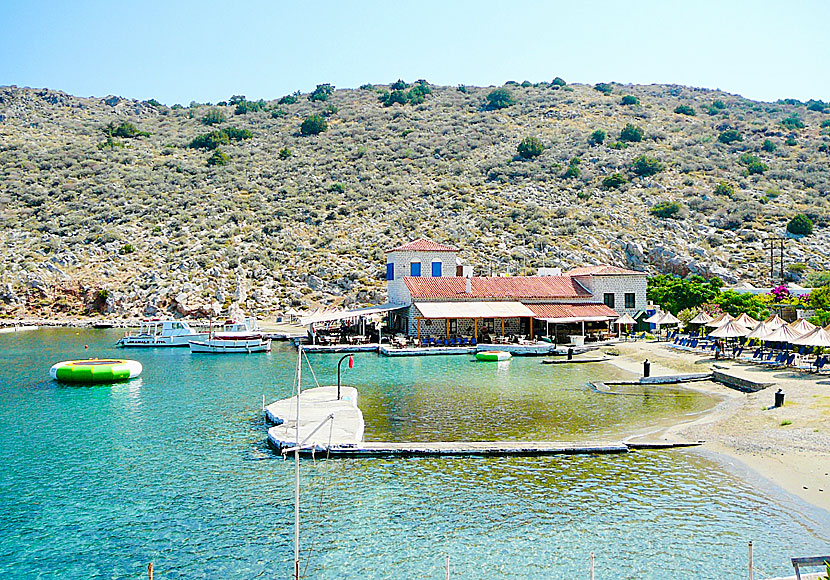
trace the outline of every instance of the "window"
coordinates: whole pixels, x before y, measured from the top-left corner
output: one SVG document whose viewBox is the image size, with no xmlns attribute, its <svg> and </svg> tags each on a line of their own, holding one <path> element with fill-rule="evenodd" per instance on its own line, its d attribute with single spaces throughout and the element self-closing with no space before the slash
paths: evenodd
<svg viewBox="0 0 830 580">
<path fill-rule="evenodd" d="M 441 277 L 442 275 L 442 262 L 440 261 L 433 261 L 431 266 L 432 272 L 432 277 Z"/>
<path fill-rule="evenodd" d="M 494 329 L 494 318 L 486 318 L 482 320 L 482 325 L 481 327 L 483 331 L 489 333 L 493 333 Z"/>
<path fill-rule="evenodd" d="M 387 263 L 386 278 L 387 281 L 391 281 L 394 280 L 394 263 Z"/>
<path fill-rule="evenodd" d="M 615 297 L 614 293 L 604 293 L 603 297 L 603 301 L 606 306 L 613 309 L 615 306 Z"/>
<path fill-rule="evenodd" d="M 421 276 L 421 262 L 412 261 L 410 265 L 410 276 L 414 277 L 418 277 Z"/>
<path fill-rule="evenodd" d="M 457 334 L 457 319 L 450 319 L 449 322 L 449 330 L 450 334 Z"/>
<path fill-rule="evenodd" d="M 635 293 L 625 293 L 624 297 L 625 301 L 625 308 L 628 309 L 634 309 L 635 307 Z"/>
</svg>

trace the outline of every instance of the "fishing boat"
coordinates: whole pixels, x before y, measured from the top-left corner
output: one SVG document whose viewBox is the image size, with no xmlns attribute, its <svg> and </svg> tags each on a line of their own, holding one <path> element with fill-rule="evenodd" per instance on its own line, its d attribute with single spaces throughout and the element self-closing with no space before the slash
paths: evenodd
<svg viewBox="0 0 830 580">
<path fill-rule="evenodd" d="M 271 352 L 271 338 L 265 335 L 258 326 L 254 318 L 249 317 L 239 321 L 228 319 L 222 326 L 222 331 L 211 333 L 205 340 L 189 340 L 189 346 L 192 353 L 202 353 L 223 354 L 267 352 Z"/>
<path fill-rule="evenodd" d="M 123 347 L 187 347 L 190 340 L 208 338 L 208 333 L 201 333 L 194 330 L 184 321 L 149 319 L 141 322 L 138 333 L 127 333 L 116 342 L 116 346 Z"/>
</svg>

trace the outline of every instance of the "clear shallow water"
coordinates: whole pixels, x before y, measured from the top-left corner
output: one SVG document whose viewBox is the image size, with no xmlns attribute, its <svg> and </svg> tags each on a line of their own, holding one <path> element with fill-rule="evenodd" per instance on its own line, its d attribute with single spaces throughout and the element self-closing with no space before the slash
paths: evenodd
<svg viewBox="0 0 830 580">
<path fill-rule="evenodd" d="M 199 357 L 182 350 L 111 350 L 118 332 L 59 330 L 0 336 L 0 572 L 6 578 L 141 578 L 153 560 L 157 578 L 288 578 L 292 562 L 293 466 L 265 449 L 260 409 L 262 394 L 269 400 L 290 394 L 296 354 L 287 349 L 260 356 Z M 755 541 L 757 567 L 770 574 L 787 574 L 789 556 L 827 552 L 830 528 L 822 515 L 765 494 L 694 454 L 678 451 L 591 457 L 307 461 L 303 463 L 303 534 L 308 578 L 443 578 L 443 554 L 450 553 L 454 578 L 489 578 L 501 575 L 536 579 L 587 577 L 589 552 L 596 553 L 597 578 L 665 578 L 665 571 L 689 578 L 743 578 L 746 568 L 746 541 Z M 679 391 L 628 397 L 601 395 L 584 388 L 587 380 L 615 378 L 618 372 L 602 365 L 541 366 L 538 359 L 515 358 L 507 365 L 472 363 L 465 356 L 394 359 L 358 354 L 354 370 L 343 369 L 343 383 L 359 387 L 369 439 L 601 439 L 711 406 L 710 398 Z M 117 354 L 140 360 L 146 367 L 141 379 L 105 387 L 65 387 L 48 380 L 48 367 L 57 360 Z M 321 383 L 333 383 L 337 356 L 310 355 Z"/>
</svg>

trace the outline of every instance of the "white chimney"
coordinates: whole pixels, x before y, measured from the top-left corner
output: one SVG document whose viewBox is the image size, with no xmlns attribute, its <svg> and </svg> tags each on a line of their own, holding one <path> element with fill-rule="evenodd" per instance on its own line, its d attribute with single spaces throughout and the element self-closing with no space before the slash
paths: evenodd
<svg viewBox="0 0 830 580">
<path fill-rule="evenodd" d="M 471 294 L 472 290 L 471 285 L 471 278 L 469 277 L 465 277 L 465 293 L 470 294 Z"/>
</svg>

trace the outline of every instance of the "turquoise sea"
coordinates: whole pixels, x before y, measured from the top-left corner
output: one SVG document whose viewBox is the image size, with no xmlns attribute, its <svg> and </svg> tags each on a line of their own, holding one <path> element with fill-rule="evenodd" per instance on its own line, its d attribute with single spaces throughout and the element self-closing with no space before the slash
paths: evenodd
<svg viewBox="0 0 830 580">
<path fill-rule="evenodd" d="M 290 578 L 293 558 L 293 464 L 266 448 L 260 403 L 290 395 L 297 352 L 281 344 L 270 355 L 192 356 L 187 349 L 118 350 L 111 347 L 121 332 L 60 329 L 0 335 L 0 575 L 5 579 L 146 578 L 147 563 L 154 563 L 155 579 L 223 579 Z M 499 458 L 304 460 L 302 464 L 303 568 L 306 578 L 444 578 L 444 555 L 450 555 L 452 578 L 485 579 L 504 577 L 552 580 L 588 577 L 590 552 L 596 555 L 596 579 L 746 578 L 748 540 L 755 542 L 756 579 L 793 573 L 788 558 L 830 552 L 830 516 L 779 491 L 751 484 L 695 452 L 678 450 L 619 455 Z M 542 366 L 538 358 L 515 358 L 506 364 L 476 363 L 466 356 L 393 359 L 358 353 L 354 369 L 343 369 L 343 383 L 358 387 L 369 440 L 510 439 L 607 440 L 707 410 L 716 400 L 678 389 L 650 389 L 625 396 L 602 395 L 587 388 L 586 381 L 622 377 L 621 371 L 602 365 Z M 145 366 L 142 377 L 125 384 L 89 387 L 59 385 L 47 376 L 53 362 L 90 356 L 136 358 Z M 320 384 L 334 384 L 337 355 L 309 355 Z"/>
</svg>

